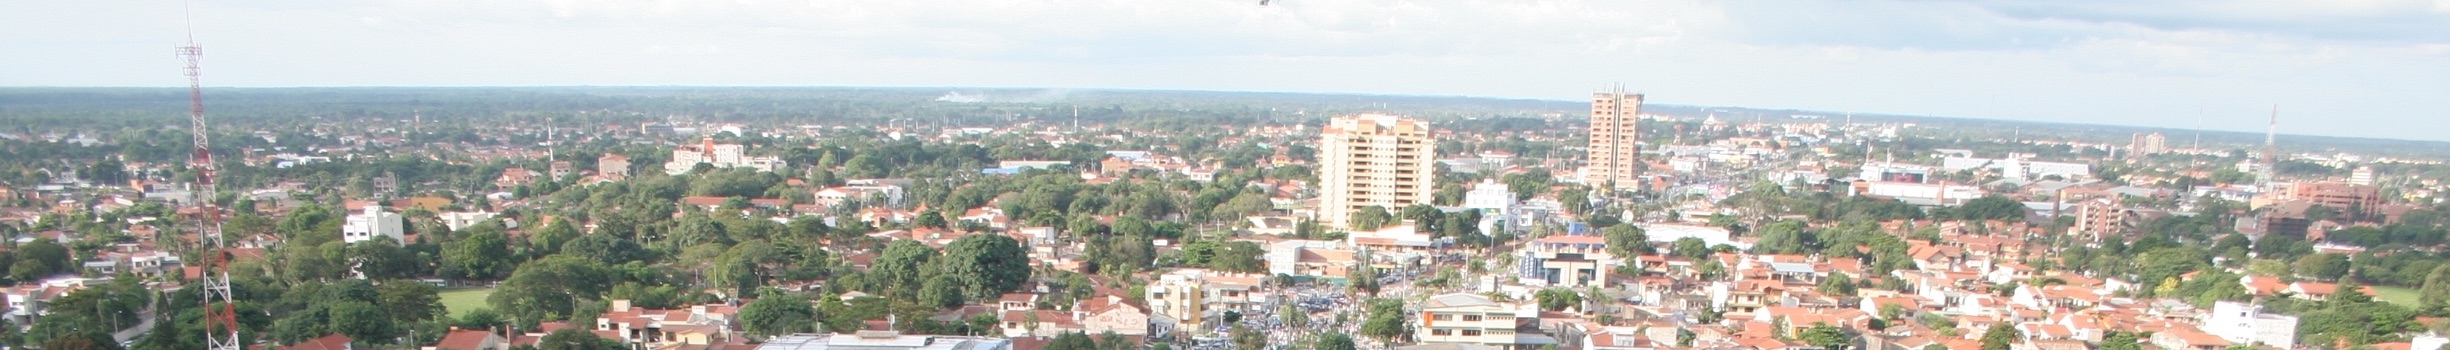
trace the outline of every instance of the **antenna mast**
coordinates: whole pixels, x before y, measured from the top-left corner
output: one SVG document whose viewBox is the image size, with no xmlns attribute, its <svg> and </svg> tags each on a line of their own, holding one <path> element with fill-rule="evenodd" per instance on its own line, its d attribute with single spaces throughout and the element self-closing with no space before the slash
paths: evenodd
<svg viewBox="0 0 2450 350">
<path fill-rule="evenodd" d="M 213 202 L 218 197 L 215 185 L 216 169 L 210 148 L 201 89 L 201 73 L 200 66 L 203 50 L 193 39 L 192 20 L 192 9 L 188 10 L 188 44 L 176 48 L 176 54 L 185 60 L 184 74 L 190 83 L 190 128 L 193 144 L 189 167 L 195 172 L 191 200 L 197 232 L 204 256 L 204 272 L 200 282 L 203 292 L 201 301 L 206 312 L 202 327 L 207 348 L 217 350 L 242 350 L 239 325 L 236 319 L 231 286 L 227 270 L 230 256 L 221 229 L 221 210 Z"/>
<path fill-rule="evenodd" d="M 2277 152 L 2276 144 L 2277 116 L 2278 106 L 2274 103 L 2267 127 L 2266 146 L 2263 152 L 2263 168 L 2259 169 L 2260 180 L 2264 186 L 2263 191 L 2271 191 L 2270 185 L 2276 180 L 2276 169 L 2279 158 Z"/>
</svg>

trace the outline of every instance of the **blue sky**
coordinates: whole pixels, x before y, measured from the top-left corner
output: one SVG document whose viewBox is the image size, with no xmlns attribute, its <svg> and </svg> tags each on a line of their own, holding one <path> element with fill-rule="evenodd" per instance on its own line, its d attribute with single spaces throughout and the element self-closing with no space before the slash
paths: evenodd
<svg viewBox="0 0 2450 350">
<path fill-rule="evenodd" d="M 208 86 L 423 86 L 624 85 L 957 86 L 1235 90 L 1457 95 L 1572 100 L 1619 81 L 1661 103 L 1762 107 L 2258 131 L 2272 103 L 2281 105 L 2284 133 L 2450 140 L 2450 67 L 2450 0 L 2234 1 L 1990 1 L 1824 2 L 1805 1 L 1275 0 L 1263 8 L 1254 0 L 992 0 L 780 1 L 194 0 L 194 32 L 207 49 Z M 182 1 L 0 1 L 0 86 L 176 86 L 184 84 L 170 49 L 185 40 Z"/>
</svg>

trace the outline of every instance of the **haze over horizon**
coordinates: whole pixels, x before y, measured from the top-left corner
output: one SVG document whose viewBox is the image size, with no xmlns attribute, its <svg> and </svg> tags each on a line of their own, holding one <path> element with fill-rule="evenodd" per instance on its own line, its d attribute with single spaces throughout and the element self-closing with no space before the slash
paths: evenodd
<svg viewBox="0 0 2450 350">
<path fill-rule="evenodd" d="M 2002 3 L 1998 2 L 1518 1 L 1440 0 L 1377 2 L 1196 0 L 1167 2 L 1100 0 L 1059 3 L 1027 0 L 863 2 L 830 1 L 618 2 L 565 0 L 512 3 L 461 0 L 193 2 L 195 40 L 206 46 L 205 83 L 214 87 L 361 86 L 934 86 L 1314 92 L 1580 100 L 1614 82 L 1648 94 L 1653 103 L 1938 116 L 2260 132 L 2272 104 L 2280 104 L 2282 133 L 2449 141 L 2450 93 L 2450 0 L 2324 2 L 2238 1 Z M 185 83 L 170 49 L 186 39 L 182 1 L 0 2 L 0 23 L 17 24 L 0 38 L 0 86 L 179 86 Z"/>
</svg>

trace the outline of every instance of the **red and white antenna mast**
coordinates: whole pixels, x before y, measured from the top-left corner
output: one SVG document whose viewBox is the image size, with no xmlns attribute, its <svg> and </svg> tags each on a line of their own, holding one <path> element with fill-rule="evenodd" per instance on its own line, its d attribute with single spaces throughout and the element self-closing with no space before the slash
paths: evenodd
<svg viewBox="0 0 2450 350">
<path fill-rule="evenodd" d="M 236 319 L 231 285 L 228 273 L 230 255 L 221 232 L 222 212 L 213 202 L 218 196 L 215 186 L 216 168 L 210 149 L 200 82 L 200 63 L 203 53 L 201 46 L 194 42 L 192 30 L 192 14 L 189 14 L 188 44 L 177 48 L 176 54 L 185 60 L 184 74 L 190 82 L 190 117 L 193 146 L 189 167 L 195 172 L 192 205 L 195 210 L 195 222 L 204 264 L 200 284 L 203 289 L 202 301 L 206 314 L 203 321 L 204 338 L 209 350 L 242 350 L 239 325 Z"/>
</svg>

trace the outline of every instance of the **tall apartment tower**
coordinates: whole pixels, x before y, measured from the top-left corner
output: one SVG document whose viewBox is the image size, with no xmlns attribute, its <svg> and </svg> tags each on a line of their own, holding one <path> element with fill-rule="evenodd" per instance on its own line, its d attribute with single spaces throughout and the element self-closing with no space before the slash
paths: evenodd
<svg viewBox="0 0 2450 350">
<path fill-rule="evenodd" d="M 1638 182 L 1639 148 L 1637 144 L 1637 122 L 1643 94 L 1627 94 L 1619 90 L 1594 94 L 1591 107 L 1589 157 L 1586 165 L 1583 182 L 1594 185 L 1612 185 L 1617 189 L 1633 188 Z"/>
<path fill-rule="evenodd" d="M 2149 155 L 2167 152 L 2166 141 L 2165 136 L 2157 132 L 2149 133 L 2136 133 L 2131 139 L 2129 150 L 2130 157 L 2139 158 L 2143 158 Z"/>
<path fill-rule="evenodd" d="M 1428 123 L 1420 120 L 1385 114 L 1362 114 L 1332 118 L 1323 131 L 1318 150 L 1320 162 L 1321 196 L 1318 212 L 1319 220 L 1335 228 L 1348 228 L 1353 212 L 1371 206 L 1382 206 L 1391 213 L 1399 213 L 1406 205 L 1431 203 L 1434 181 L 1435 145 Z"/>
</svg>

